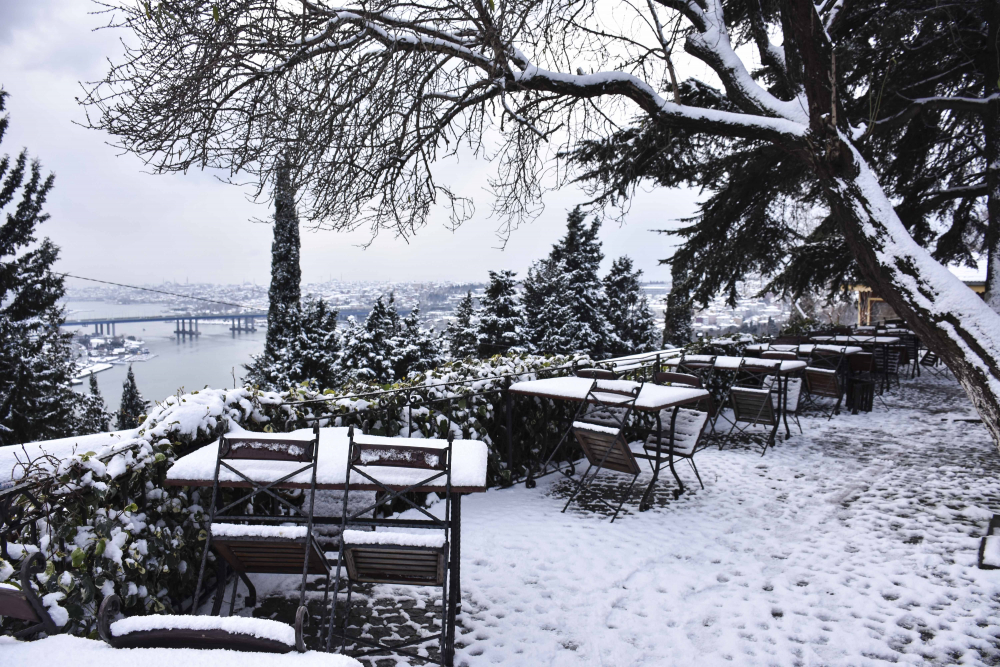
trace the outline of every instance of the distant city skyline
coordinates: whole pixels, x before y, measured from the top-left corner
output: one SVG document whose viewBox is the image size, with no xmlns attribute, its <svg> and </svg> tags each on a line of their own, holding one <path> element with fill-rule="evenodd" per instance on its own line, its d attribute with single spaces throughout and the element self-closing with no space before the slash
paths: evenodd
<svg viewBox="0 0 1000 667">
<path fill-rule="evenodd" d="M 83 128 L 84 112 L 73 99 L 82 93 L 78 83 L 104 77 L 108 59 L 119 60 L 124 32 L 97 30 L 103 17 L 91 14 L 98 6 L 86 0 L 0 0 L 0 84 L 8 93 L 9 130 L 0 152 L 15 154 L 24 146 L 57 178 L 46 208 L 52 218 L 39 229 L 63 249 L 57 269 L 84 276 L 130 283 L 191 282 L 238 283 L 248 280 L 266 284 L 269 275 L 271 226 L 252 222 L 269 217 L 270 207 L 248 201 L 246 190 L 220 182 L 214 174 L 150 175 L 135 155 L 118 155 L 101 133 Z M 382 234 L 365 250 L 358 247 L 369 240 L 366 230 L 344 233 L 302 231 L 303 280 L 443 280 L 485 282 L 487 270 L 512 269 L 522 276 L 532 261 L 542 257 L 563 233 L 566 213 L 587 197 L 572 187 L 546 196 L 543 216 L 515 232 L 502 252 L 494 232 L 499 221 L 489 219 L 490 199 L 484 191 L 490 166 L 485 160 L 470 158 L 442 165 L 441 176 L 476 198 L 477 215 L 454 233 L 444 228 L 445 212 L 439 210 L 409 244 Z M 649 280 L 669 280 L 669 270 L 657 261 L 670 255 L 677 240 L 654 233 L 650 229 L 678 227 L 677 220 L 695 213 L 695 191 L 661 189 L 637 194 L 623 227 L 607 219 L 601 234 L 606 256 L 605 271 L 613 258 L 627 253 Z"/>
</svg>

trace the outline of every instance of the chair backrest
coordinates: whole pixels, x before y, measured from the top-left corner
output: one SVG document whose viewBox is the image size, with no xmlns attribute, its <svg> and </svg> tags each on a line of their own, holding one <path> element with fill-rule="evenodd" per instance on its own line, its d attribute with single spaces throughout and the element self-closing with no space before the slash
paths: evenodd
<svg viewBox="0 0 1000 667">
<path fill-rule="evenodd" d="M 219 458 L 229 460 L 263 460 L 301 462 L 307 462 L 312 461 L 317 450 L 318 435 L 310 440 L 281 437 L 269 437 L 268 433 L 236 436 L 223 436 L 220 441 L 219 450 Z"/>
<path fill-rule="evenodd" d="M 810 394 L 833 398 L 838 398 L 842 395 L 838 371 L 829 369 L 807 367 L 805 370 L 805 377 L 807 388 Z"/>
<path fill-rule="evenodd" d="M 351 451 L 351 465 L 356 467 L 360 466 L 369 467 L 398 467 L 439 471 L 446 471 L 449 465 L 447 452 L 438 448 L 433 448 L 407 445 L 405 447 L 380 443 L 354 441 Z"/>
<path fill-rule="evenodd" d="M 836 350 L 824 349 L 817 345 L 810 353 L 807 366 L 817 368 L 835 370 L 839 369 L 843 361 L 844 355 L 844 350 Z"/>
<path fill-rule="evenodd" d="M 797 336 L 779 336 L 772 341 L 771 344 L 780 345 L 799 345 L 802 341 L 801 337 Z"/>
<path fill-rule="evenodd" d="M 847 357 L 850 372 L 855 373 L 869 373 L 874 372 L 875 366 L 874 355 L 869 352 L 860 352 Z"/>
<path fill-rule="evenodd" d="M 619 378 L 618 374 L 611 370 L 598 368 L 584 368 L 580 369 L 577 369 L 575 373 L 576 377 L 606 380 L 615 380 Z"/>
<path fill-rule="evenodd" d="M 734 386 L 756 388 L 761 388 L 769 385 L 779 370 L 783 362 L 779 359 L 771 359 L 749 360 L 744 358 L 737 370 L 735 377 Z"/>
<path fill-rule="evenodd" d="M 752 424 L 775 425 L 778 419 L 771 396 L 771 390 L 765 389 L 741 386 L 735 386 L 730 389 L 730 400 L 734 413 L 734 422 L 747 422 Z"/>
<path fill-rule="evenodd" d="M 761 353 L 761 358 L 765 359 L 784 360 L 788 360 L 795 361 L 799 359 L 795 352 L 787 351 L 768 350 Z"/>
<path fill-rule="evenodd" d="M 702 380 L 697 376 L 692 374 L 671 372 L 656 372 L 653 377 L 653 383 L 660 385 L 669 385 L 678 384 L 691 386 L 699 388 L 703 386 Z"/>
</svg>

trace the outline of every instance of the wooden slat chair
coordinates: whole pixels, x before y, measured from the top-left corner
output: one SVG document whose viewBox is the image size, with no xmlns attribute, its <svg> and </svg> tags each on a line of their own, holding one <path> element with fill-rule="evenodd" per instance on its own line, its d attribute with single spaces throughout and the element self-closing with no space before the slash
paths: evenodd
<svg viewBox="0 0 1000 667">
<path fill-rule="evenodd" d="M 920 373 L 920 341 L 918 337 L 911 333 L 900 334 L 901 345 L 906 351 L 907 357 L 907 361 L 910 366 L 910 378 L 919 377 Z"/>
<path fill-rule="evenodd" d="M 870 412 L 875 395 L 876 373 L 874 354 L 869 352 L 860 352 L 848 357 L 848 375 L 847 406 L 855 416 L 860 411 Z"/>
<path fill-rule="evenodd" d="M 879 345 L 874 348 L 876 369 L 880 382 L 880 393 L 890 389 L 892 378 L 895 378 L 897 386 L 900 386 L 899 369 L 902 347 L 898 345 Z"/>
<path fill-rule="evenodd" d="M 213 483 L 209 528 L 196 586 L 196 600 L 200 594 L 210 547 L 221 559 L 213 615 L 221 611 L 225 582 L 223 562 L 235 572 L 229 614 L 233 615 L 239 582 L 243 581 L 248 590 L 247 606 L 255 605 L 256 593 L 248 573 L 297 574 L 301 576 L 299 601 L 300 611 L 305 609 L 307 583 L 309 575 L 319 575 L 325 579 L 323 609 L 327 607 L 332 569 L 313 533 L 313 511 L 315 503 L 319 432 L 318 422 L 310 440 L 263 434 L 224 436 L 220 440 Z M 288 472 L 273 482 L 261 483 L 251 478 L 240 466 L 252 466 L 260 461 L 291 465 Z M 308 475 L 309 485 L 302 507 L 296 506 L 272 488 L 300 475 Z M 223 504 L 220 486 L 220 475 L 223 470 L 233 474 L 248 490 L 227 504 Z M 246 508 L 254 499 L 264 500 L 269 497 L 273 514 L 245 514 Z"/>
<path fill-rule="evenodd" d="M 808 358 L 807 364 L 809 367 L 839 371 L 841 370 L 843 365 L 845 356 L 844 349 L 839 350 L 821 349 L 818 345 L 813 348 Z"/>
<path fill-rule="evenodd" d="M 562 511 L 566 510 L 582 490 L 590 487 L 602 470 L 609 470 L 633 476 L 618 506 L 602 498 L 597 500 L 614 511 L 611 521 L 613 522 L 630 495 L 636 480 L 641 471 L 635 456 L 630 449 L 623 432 L 634 409 L 635 402 L 641 390 L 642 383 L 630 391 L 621 389 L 609 383 L 595 379 L 583 404 L 587 408 L 575 418 L 571 430 L 586 458 L 589 465 L 577 483 Z"/>
<path fill-rule="evenodd" d="M 334 635 L 341 639 L 340 653 L 346 652 L 348 641 L 363 647 L 354 657 L 391 653 L 443 665 L 451 665 L 454 648 L 447 645 L 449 630 L 455 623 L 457 595 L 449 596 L 448 574 L 453 565 L 449 560 L 449 547 L 452 524 L 451 495 L 453 434 L 449 432 L 445 447 L 431 445 L 432 440 L 415 445 L 402 438 L 389 438 L 358 434 L 352 425 L 349 431 L 349 449 L 334 594 L 327 639 L 327 651 L 331 650 Z M 403 640 L 388 644 L 348 633 L 353 589 L 355 583 L 370 583 L 440 587 L 442 591 L 442 616 L 440 633 Z M 413 489 L 426 486 L 443 478 L 444 518 L 438 517 L 414 502 L 408 495 Z M 375 501 L 356 511 L 349 510 L 349 497 L 354 483 L 378 487 Z M 397 519 L 379 516 L 379 509 L 390 506 L 399 499 L 424 516 L 419 519 Z M 427 471 L 419 480 L 404 486 L 391 483 L 393 471 L 400 469 Z M 435 640 L 440 643 L 440 658 L 435 660 L 408 650 Z M 336 614 L 343 581 L 346 592 L 342 628 L 335 632 Z M 376 531 L 376 527 L 424 529 L 429 532 Z"/>
<path fill-rule="evenodd" d="M 670 467 L 680 485 L 674 492 L 675 499 L 685 490 L 674 469 L 674 459 L 687 459 L 703 490 L 704 484 L 693 458 L 703 446 L 704 430 L 712 412 L 712 401 L 710 397 L 690 406 L 677 406 L 671 409 L 663 410 L 657 415 L 657 427 L 643 440 L 629 445 L 636 458 L 648 460 L 653 476 L 640 502 L 640 512 L 649 508 L 652 493 L 664 463 Z M 654 373 L 654 384 L 702 388 L 701 380 L 693 375 L 667 372 Z"/>
<path fill-rule="evenodd" d="M 921 358 L 919 364 L 923 369 L 929 371 L 939 377 L 943 377 L 947 368 L 936 353 L 928 349 Z"/>
<path fill-rule="evenodd" d="M 729 389 L 730 404 L 734 414 L 733 425 L 728 435 L 732 435 L 733 431 L 737 430 L 741 433 L 748 433 L 753 426 L 762 426 L 768 429 L 763 440 L 762 456 L 766 453 L 768 446 L 774 445 L 780 421 L 780 413 L 771 397 L 776 385 L 776 371 L 780 368 L 781 360 L 763 360 L 750 365 L 744 360 L 738 369 L 736 384 Z"/>
<path fill-rule="evenodd" d="M 812 404 L 818 406 L 817 398 L 827 398 L 834 399 L 835 403 L 828 415 L 828 421 L 835 414 L 839 414 L 840 405 L 843 397 L 843 393 L 838 370 L 816 367 L 808 367 L 804 370 L 806 390 Z"/>
<path fill-rule="evenodd" d="M 582 369 L 577 369 L 575 373 L 576 377 L 593 379 L 610 380 L 615 380 L 619 378 L 618 374 L 611 370 L 599 368 L 580 368 Z"/>
<path fill-rule="evenodd" d="M 39 552 L 35 552 L 23 560 L 20 567 L 20 589 L 10 585 L 0 584 L 0 616 L 23 620 L 33 624 L 14 633 L 14 638 L 25 639 L 44 633 L 51 636 L 59 633 L 59 629 L 50 616 L 42 601 L 34 589 L 31 582 L 32 575 L 45 570 L 45 557 Z"/>
</svg>

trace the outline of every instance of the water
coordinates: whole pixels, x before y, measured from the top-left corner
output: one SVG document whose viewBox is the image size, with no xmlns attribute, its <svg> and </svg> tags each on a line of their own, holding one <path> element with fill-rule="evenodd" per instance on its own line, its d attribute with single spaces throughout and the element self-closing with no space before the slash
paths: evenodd
<svg viewBox="0 0 1000 667">
<path fill-rule="evenodd" d="M 134 336 L 144 341 L 151 354 L 158 355 L 149 361 L 133 363 L 132 367 L 139 390 L 147 400 L 162 400 L 180 390 L 190 391 L 209 386 L 214 388 L 234 386 L 234 374 L 236 384 L 240 384 L 245 373 L 243 365 L 250 362 L 252 355 L 262 352 L 266 333 L 263 327 L 252 333 L 233 333 L 229 331 L 230 322 L 214 321 L 199 321 L 200 336 L 172 341 L 175 321 L 116 324 L 116 335 Z M 165 306 L 158 304 L 119 304 L 90 301 L 67 301 L 67 319 L 99 317 L 115 317 L 159 314 L 165 312 Z M 96 374 L 98 385 L 110 411 L 118 408 L 128 366 L 115 364 L 111 369 Z M 77 391 L 89 392 L 89 380 L 76 387 Z M 68 328 L 93 332 L 93 326 Z"/>
</svg>

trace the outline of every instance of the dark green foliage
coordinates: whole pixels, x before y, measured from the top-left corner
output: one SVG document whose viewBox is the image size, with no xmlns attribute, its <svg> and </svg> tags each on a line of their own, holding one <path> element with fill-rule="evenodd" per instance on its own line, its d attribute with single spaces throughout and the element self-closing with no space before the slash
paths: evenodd
<svg viewBox="0 0 1000 667">
<path fill-rule="evenodd" d="M 604 288 L 608 304 L 607 319 L 612 332 L 608 338 L 611 347 L 607 350 L 610 356 L 623 356 L 657 349 L 660 341 L 653 314 L 640 282 L 642 271 L 634 269 L 632 260 L 627 255 L 614 260 L 608 275 L 603 280 Z"/>
<path fill-rule="evenodd" d="M 81 398 L 80 415 L 75 434 L 84 435 L 105 432 L 109 430 L 109 424 L 111 420 L 111 415 L 107 410 L 105 402 L 99 390 L 96 375 L 92 373 L 89 377 L 89 394 Z"/>
<path fill-rule="evenodd" d="M 133 371 L 130 364 L 126 379 L 123 383 L 123 390 L 120 405 L 116 419 L 116 430 L 126 430 L 138 428 L 146 412 L 147 404 L 138 389 Z"/>
<path fill-rule="evenodd" d="M 302 310 L 301 325 L 296 342 L 293 357 L 296 361 L 296 365 L 289 374 L 289 382 L 296 383 L 308 380 L 315 381 L 320 388 L 332 388 L 338 386 L 342 380 L 338 370 L 338 357 L 340 350 L 340 341 L 337 326 L 338 310 L 331 308 L 320 296 L 305 300 Z"/>
<path fill-rule="evenodd" d="M 394 323 L 398 318 L 398 314 L 394 319 L 382 296 L 376 299 L 371 310 L 363 323 L 359 324 L 351 317 L 345 335 L 340 363 L 345 375 L 360 381 L 382 384 L 390 383 L 395 379 L 394 354 L 392 339 L 395 334 Z M 395 311 L 394 303 L 390 310 Z"/>
<path fill-rule="evenodd" d="M 9 155 L 0 156 L 0 212 L 4 213 L 0 231 L 0 446 L 72 435 L 75 420 L 74 411 L 80 397 L 71 389 L 70 381 L 75 370 L 68 335 L 60 332 L 59 327 L 65 318 L 58 303 L 64 294 L 63 277 L 51 271 L 60 251 L 48 238 L 36 239 L 37 226 L 49 219 L 42 209 L 54 182 L 54 175 L 43 176 L 39 161 L 29 161 L 27 152 L 23 151 L 12 161 Z M 5 135 L 10 119 L 5 115 L 0 118 L 0 142 Z M 5 109 L 7 93 L 0 89 L 0 113 Z"/>
<path fill-rule="evenodd" d="M 506 270 L 498 272 L 489 271 L 490 282 L 481 301 L 482 307 L 477 334 L 477 345 L 479 356 L 486 358 L 505 353 L 524 344 L 523 332 L 524 321 L 520 305 L 517 300 L 515 275 L 513 271 Z"/>
<path fill-rule="evenodd" d="M 399 332 L 393 339 L 394 374 L 397 379 L 406 378 L 410 373 L 417 372 L 421 373 L 431 370 L 441 364 L 444 360 L 440 338 L 434 335 L 432 331 L 420 328 L 420 309 L 417 305 L 406 317 L 402 319 Z"/>
<path fill-rule="evenodd" d="M 474 357 L 477 353 L 477 339 L 476 326 L 474 322 L 475 312 L 471 291 L 462 299 L 457 308 L 454 321 L 448 324 L 446 336 L 451 356 L 456 359 L 463 359 L 469 357 Z"/>
<path fill-rule="evenodd" d="M 667 297 L 664 318 L 663 346 L 668 347 L 681 347 L 690 343 L 693 338 L 693 305 L 689 278 L 682 264 L 675 262 L 671 266 L 672 278 L 671 289 Z"/>
</svg>

